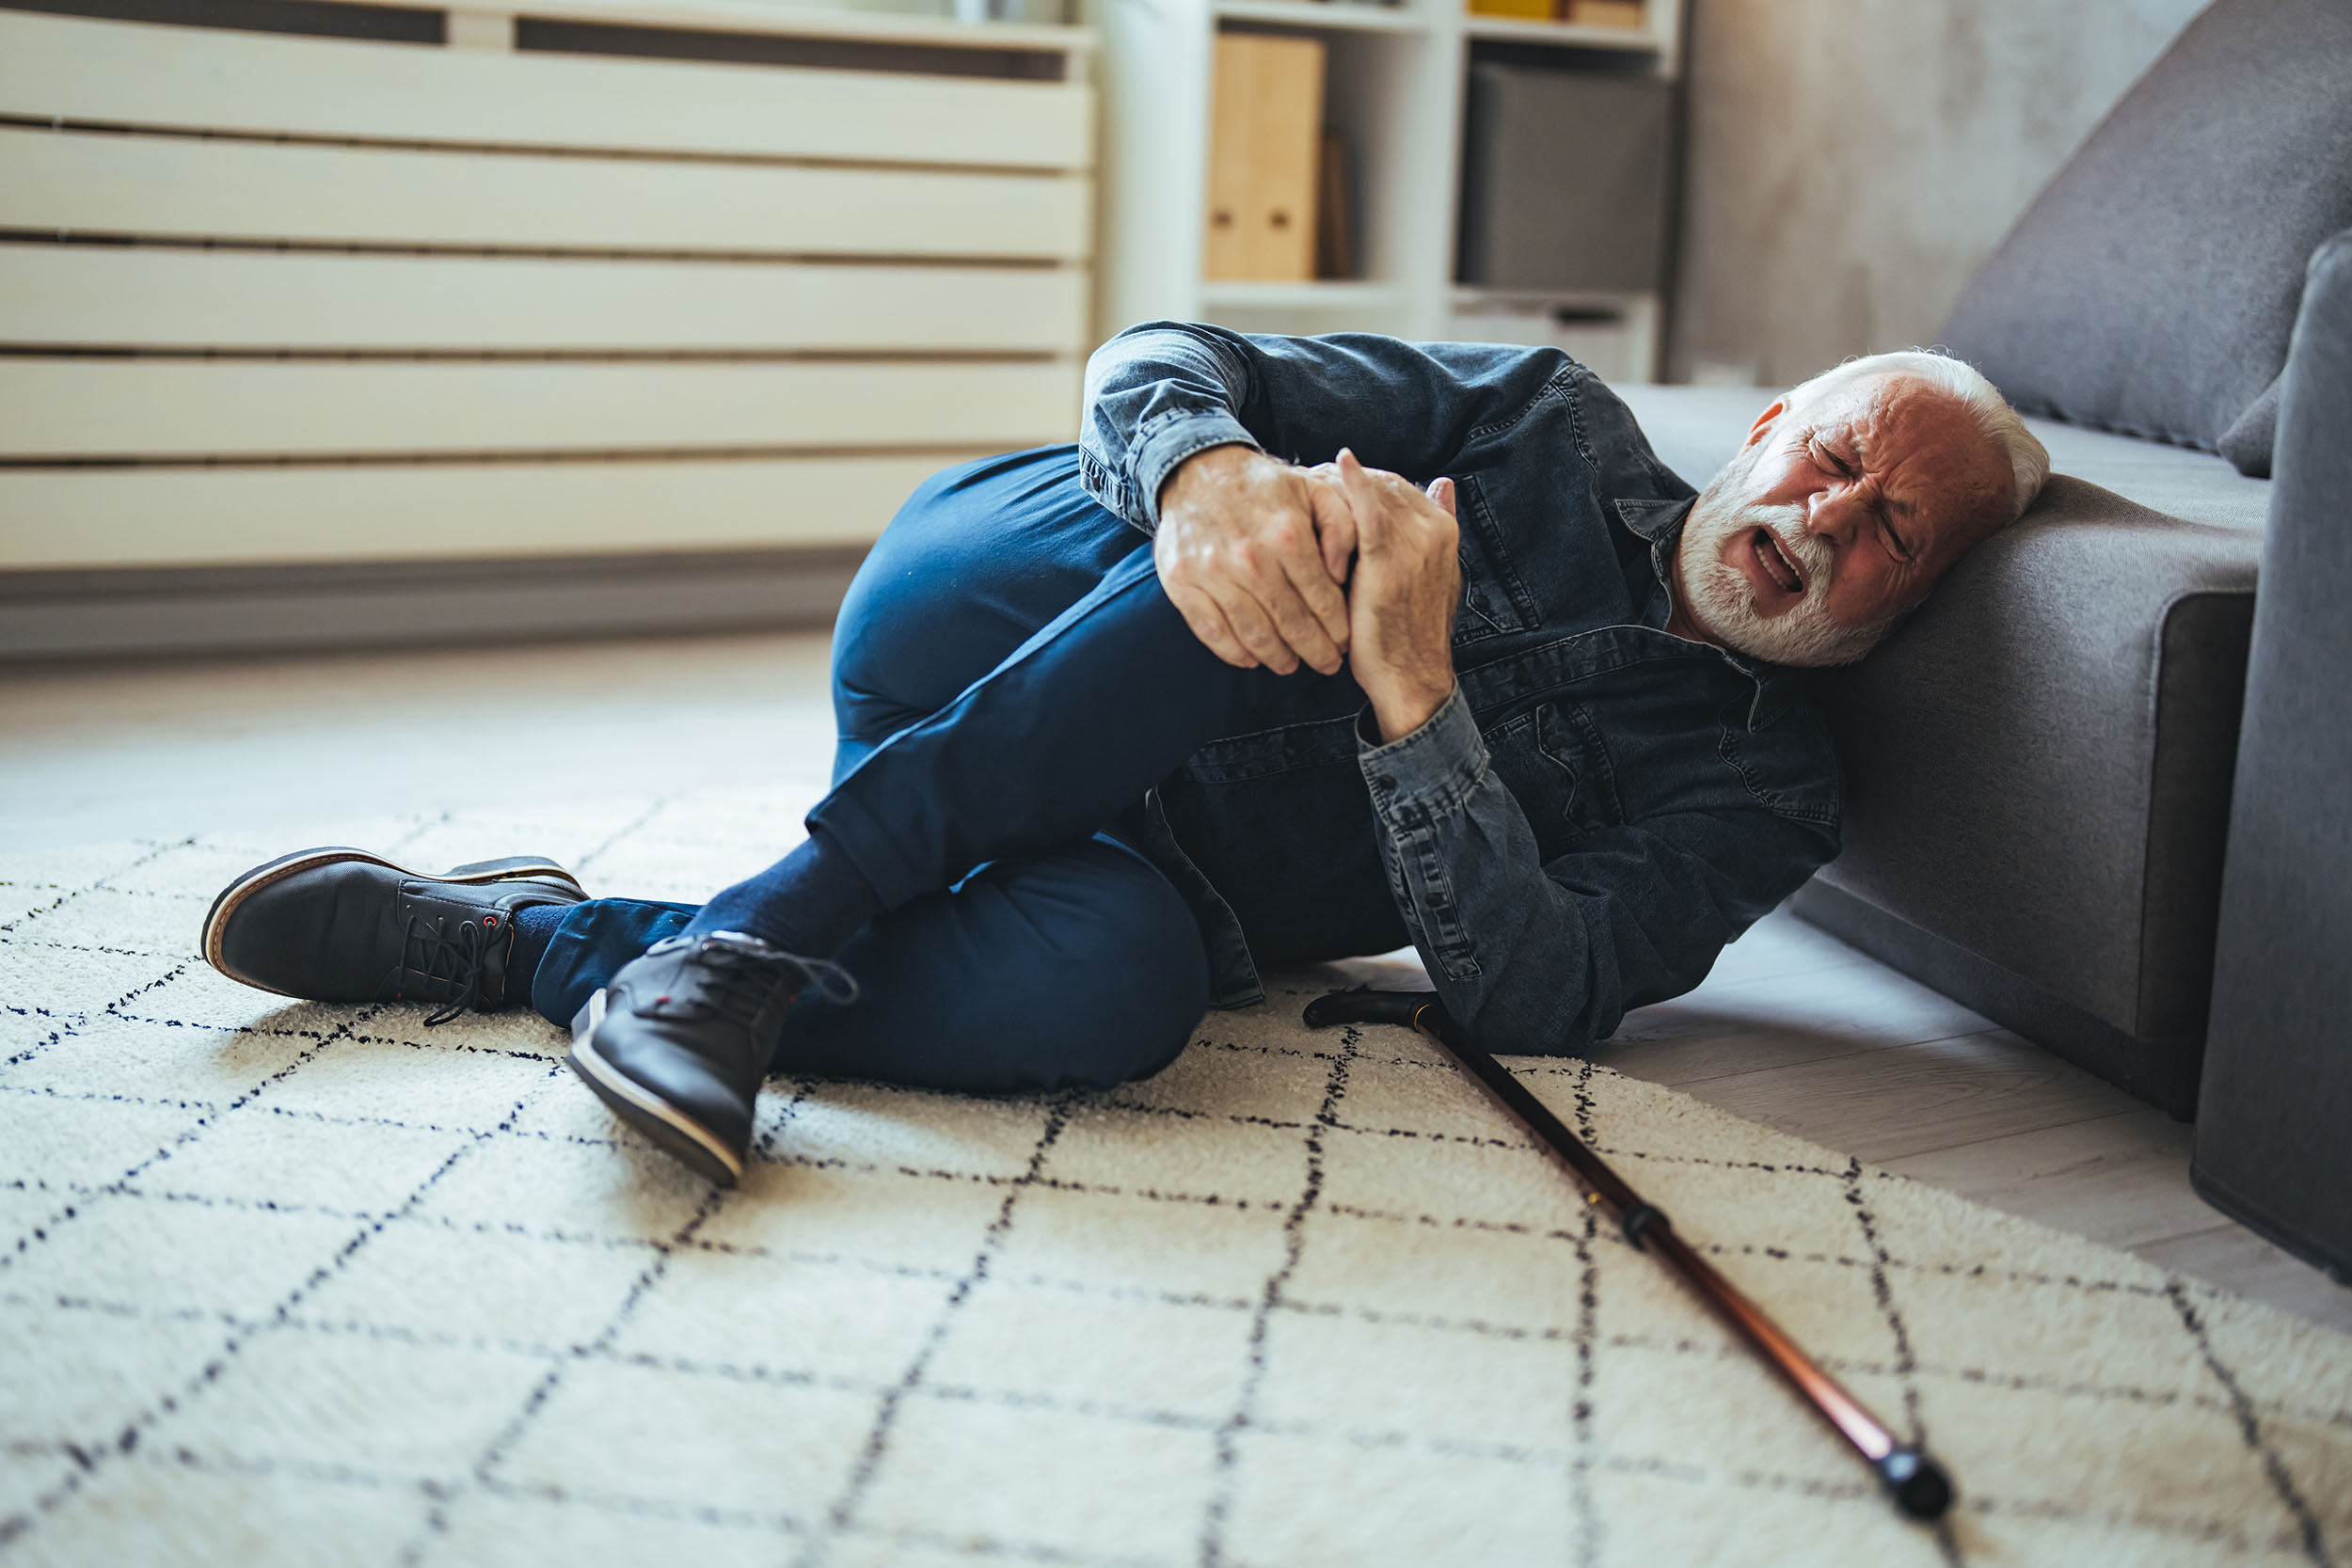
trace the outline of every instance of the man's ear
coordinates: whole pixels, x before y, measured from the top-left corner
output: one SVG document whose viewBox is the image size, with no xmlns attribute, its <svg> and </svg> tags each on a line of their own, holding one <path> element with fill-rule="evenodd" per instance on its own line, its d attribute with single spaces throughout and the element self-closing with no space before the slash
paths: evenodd
<svg viewBox="0 0 2352 1568">
<path fill-rule="evenodd" d="M 1759 442 L 1770 429 L 1787 410 L 1788 405 L 1785 398 L 1777 399 L 1758 416 L 1742 446 L 1743 450 Z"/>
</svg>

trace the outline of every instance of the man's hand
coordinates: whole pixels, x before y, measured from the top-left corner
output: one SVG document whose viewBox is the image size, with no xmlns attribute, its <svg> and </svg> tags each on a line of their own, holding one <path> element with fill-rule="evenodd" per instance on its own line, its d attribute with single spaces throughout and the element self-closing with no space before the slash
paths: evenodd
<svg viewBox="0 0 2352 1568">
<path fill-rule="evenodd" d="M 1350 620 L 1349 668 L 1369 699 L 1384 743 L 1398 739 L 1425 724 L 1454 689 L 1451 642 L 1461 590 L 1454 483 L 1448 479 L 1436 479 L 1425 495 L 1397 474 L 1366 468 L 1344 448 L 1338 454 L 1335 472 L 1355 521 L 1359 554 L 1348 596 Z"/>
<path fill-rule="evenodd" d="M 1331 482 L 1246 446 L 1226 444 L 1194 454 L 1177 467 L 1162 488 L 1153 558 L 1163 588 L 1200 641 L 1228 664 L 1292 673 L 1302 661 L 1327 675 L 1341 669 L 1350 642 L 1350 612 L 1343 590 L 1357 538 L 1352 508 Z"/>
</svg>

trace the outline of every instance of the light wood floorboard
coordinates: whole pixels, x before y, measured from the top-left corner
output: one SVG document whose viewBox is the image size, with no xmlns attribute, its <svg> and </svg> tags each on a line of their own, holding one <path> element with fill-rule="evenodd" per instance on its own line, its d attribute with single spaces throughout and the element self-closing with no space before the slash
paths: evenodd
<svg viewBox="0 0 2352 1568">
<path fill-rule="evenodd" d="M 798 635 L 13 670 L 0 676 L 0 847 L 266 826 L 298 842 L 305 827 L 376 813 L 637 792 L 672 779 L 687 758 L 701 781 L 822 783 L 832 739 L 821 636 Z M 2209 1208 L 2190 1191 L 2186 1166 L 2194 1132 L 1783 912 L 1761 922 L 1691 995 L 1631 1014 L 1597 1060 L 1977 1201 L 2110 1244 L 2351 1333 L 2352 1293 Z"/>
<path fill-rule="evenodd" d="M 2043 1132 L 2130 1110 L 2137 1101 L 2012 1035 L 1988 1032 L 1895 1045 L 1689 1083 L 1680 1086 L 1739 1115 L 1807 1136 L 1882 1167 L 1910 1156 Z M 1625 1070 L 1643 1071 L 1640 1062 L 1628 1060 Z M 1841 994 L 1830 1006 L 1850 1005 Z"/>
</svg>

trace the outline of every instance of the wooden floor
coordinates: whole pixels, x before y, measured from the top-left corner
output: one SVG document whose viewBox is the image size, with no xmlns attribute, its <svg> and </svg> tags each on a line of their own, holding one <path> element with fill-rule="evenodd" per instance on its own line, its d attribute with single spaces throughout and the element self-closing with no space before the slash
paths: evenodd
<svg viewBox="0 0 2352 1568">
<path fill-rule="evenodd" d="M 822 779 L 831 740 L 822 637 L 805 635 L 12 670 L 0 674 L 0 852 L 18 846 L 266 826 L 298 844 L 306 828 L 380 812 L 597 795 L 658 784 L 691 761 L 704 780 Z M 1606 1064 L 1992 1206 L 2115 1245 L 2351 1333 L 2352 1293 L 2208 1208 L 2190 1190 L 2185 1167 L 2194 1132 L 1784 913 L 1758 925 L 1691 996 L 1635 1013 L 1597 1057 Z"/>
</svg>

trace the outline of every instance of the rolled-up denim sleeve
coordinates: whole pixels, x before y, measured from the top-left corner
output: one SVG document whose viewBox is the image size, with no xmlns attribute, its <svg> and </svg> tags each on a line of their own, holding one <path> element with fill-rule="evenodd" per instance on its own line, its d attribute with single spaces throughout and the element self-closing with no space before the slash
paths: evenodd
<svg viewBox="0 0 2352 1568">
<path fill-rule="evenodd" d="M 1153 323 L 1127 330 L 1094 353 L 1087 368 L 1080 443 L 1081 484 L 1101 503 L 1131 524 L 1151 532 L 1156 529 L 1160 488 L 1176 467 L 1200 451 L 1234 442 L 1259 449 L 1261 442 L 1242 422 L 1238 412 L 1251 399 L 1251 368 L 1232 337 L 1171 323 Z"/>
<path fill-rule="evenodd" d="M 1156 530 L 1159 490 L 1180 463 L 1207 448 L 1237 442 L 1294 462 L 1320 463 L 1349 445 L 1365 463 L 1424 482 L 1444 471 L 1473 431 L 1524 410 L 1572 363 L 1558 351 L 1477 344 L 1417 344 L 1359 333 L 1310 338 L 1245 335 L 1200 324 L 1152 322 L 1127 329 L 1100 347 L 1088 362 L 1079 443 L 1081 482 L 1092 497 L 1138 530 Z"/>
<path fill-rule="evenodd" d="M 1359 728 L 1359 760 L 1378 822 L 1391 893 L 1447 1009 L 1489 1051 L 1528 1054 L 1574 1053 L 1614 1033 L 1627 1008 L 1681 994 L 1701 981 L 1724 945 L 1787 897 L 1836 851 L 1836 833 L 1761 811 L 1682 812 L 1587 832 L 1569 852 L 1545 863 L 1518 800 L 1495 772 L 1468 705 L 1457 690 L 1422 727 L 1392 742 L 1380 744 L 1367 714 Z"/>
</svg>

